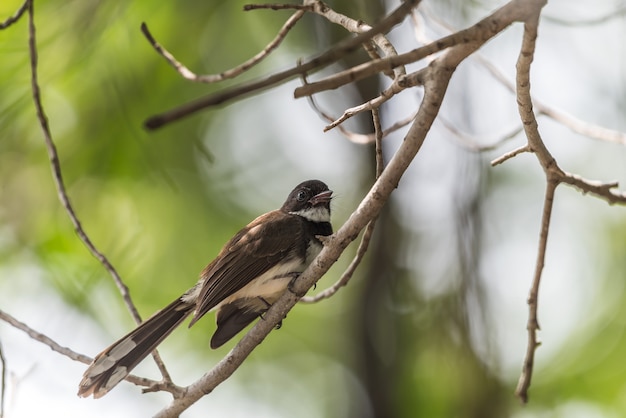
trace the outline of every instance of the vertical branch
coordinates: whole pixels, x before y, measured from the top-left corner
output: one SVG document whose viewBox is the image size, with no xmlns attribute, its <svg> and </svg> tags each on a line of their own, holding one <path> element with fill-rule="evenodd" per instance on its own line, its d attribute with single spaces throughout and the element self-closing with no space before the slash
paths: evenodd
<svg viewBox="0 0 626 418">
<path fill-rule="evenodd" d="M 528 299 L 529 311 L 529 315 L 527 325 L 528 341 L 525 358 L 523 365 L 522 370 L 515 393 L 525 404 L 528 400 L 528 390 L 531 383 L 534 364 L 534 357 L 536 349 L 540 344 L 537 337 L 537 331 L 541 329 L 538 320 L 538 305 L 539 289 L 542 273 L 545 263 L 545 257 L 552 210 L 555 191 L 559 183 L 556 179 L 548 179 L 545 194 L 537 259 L 534 276 Z"/>
<path fill-rule="evenodd" d="M 141 323 L 141 318 L 131 298 L 128 288 L 106 256 L 96 248 L 84 230 L 71 202 L 63 179 L 60 161 L 43 105 L 38 79 L 38 56 L 36 34 L 36 27 L 34 19 L 34 0 L 28 0 L 28 17 L 29 47 L 32 94 L 37 116 L 43 135 L 49 158 L 58 197 L 70 219 L 78 236 L 94 257 L 102 264 L 112 277 L 120 292 L 128 310 L 137 324 Z M 171 380 L 163 362 L 155 350 L 153 357 L 165 380 Z"/>
<path fill-rule="evenodd" d="M 530 150 L 534 153 L 545 172 L 547 182 L 546 187 L 537 260 L 533 281 L 528 299 L 529 313 L 527 326 L 528 336 L 527 350 L 520 377 L 515 393 L 525 404 L 528 400 L 528 390 L 531 383 L 535 351 L 539 344 L 536 333 L 540 329 L 537 315 L 539 290 L 545 259 L 548 235 L 555 191 L 563 174 L 555 160 L 546 147 L 539 132 L 536 118 L 534 113 L 530 91 L 530 68 L 534 57 L 539 19 L 541 8 L 536 11 L 525 20 L 523 38 L 516 68 L 516 90 L 519 114 L 522 121 Z"/>
</svg>

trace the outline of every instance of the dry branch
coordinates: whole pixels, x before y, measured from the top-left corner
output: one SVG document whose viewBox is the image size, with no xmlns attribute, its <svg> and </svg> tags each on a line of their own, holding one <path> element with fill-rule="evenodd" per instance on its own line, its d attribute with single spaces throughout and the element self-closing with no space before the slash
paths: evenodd
<svg viewBox="0 0 626 418">
<path fill-rule="evenodd" d="M 191 102 L 158 115 L 148 118 L 144 124 L 147 129 L 153 130 L 212 106 L 220 105 L 235 99 L 241 99 L 256 94 L 294 78 L 299 75 L 318 70 L 340 59 L 347 54 L 353 51 L 376 35 L 387 32 L 403 20 L 408 13 L 418 4 L 420 0 L 407 0 L 391 13 L 368 31 L 357 35 L 342 42 L 318 56 L 289 69 L 271 75 L 259 80 L 237 86 Z"/>
<path fill-rule="evenodd" d="M 128 310 L 137 324 L 141 323 L 141 318 L 131 298 L 128 288 L 106 256 L 97 249 L 85 231 L 72 205 L 63 180 L 61 165 L 58 153 L 52 135 L 42 101 L 38 78 L 38 57 L 36 35 L 36 28 L 34 20 L 34 0 L 28 0 L 29 51 L 31 76 L 31 87 L 33 99 L 39 124 L 41 128 L 49 159 L 53 177 L 56 187 L 58 197 L 70 219 L 79 238 L 91 253 L 104 267 L 110 274 L 119 290 Z M 171 381 L 169 374 L 156 349 L 153 357 L 165 381 Z"/>
<path fill-rule="evenodd" d="M 314 296 L 309 297 L 305 296 L 300 299 L 300 303 L 316 303 L 320 301 L 331 297 L 342 287 L 346 286 L 352 277 L 357 268 L 362 261 L 364 256 L 368 249 L 375 226 L 377 216 L 367 224 L 355 256 L 350 264 L 338 281 L 328 288 Z M 372 109 L 372 116 L 375 132 L 375 148 L 376 170 L 376 179 L 378 179 L 384 170 L 384 164 L 382 150 L 383 131 L 381 125 L 379 111 L 376 109 Z"/>
<path fill-rule="evenodd" d="M 264 321 L 259 321 L 215 367 L 187 388 L 185 396 L 175 400 L 155 416 L 160 418 L 176 417 L 203 396 L 211 392 L 237 369 L 251 352 L 286 315 L 300 299 L 327 270 L 334 264 L 345 249 L 378 214 L 419 150 L 438 113 L 450 79 L 459 63 L 481 46 L 486 40 L 495 35 L 513 22 L 527 17 L 525 7 L 527 1 L 515 0 L 493 13 L 491 17 L 494 22 L 483 42 L 462 43 L 451 47 L 430 64 L 424 75 L 424 96 L 417 115 L 402 143 L 385 169 L 347 221 L 325 242 L 322 252 L 295 282 L 292 291 L 285 292 L 266 313 Z"/>
<path fill-rule="evenodd" d="M 52 350 L 72 360 L 80 362 L 87 365 L 91 363 L 92 358 L 83 354 L 76 352 L 68 347 L 63 346 L 44 334 L 39 332 L 0 309 L 0 319 L 17 329 L 22 331 L 27 334 L 30 338 L 47 346 Z M 139 386 L 143 386 L 149 388 L 158 386 L 163 390 L 169 391 L 175 396 L 181 393 L 182 389 L 170 383 L 160 382 L 145 378 L 132 375 L 128 375 L 126 380 Z"/>
<path fill-rule="evenodd" d="M 475 25 L 400 55 L 384 35 L 417 6 L 419 0 L 406 1 L 374 27 L 335 12 L 321 1 L 305 0 L 303 5 L 251 5 L 248 9 L 298 9 L 285 23 L 274 40 L 255 56 L 239 66 L 216 75 L 199 76 L 190 71 L 157 43 L 144 24 L 141 29 L 155 49 L 185 78 L 192 81 L 213 82 L 236 76 L 257 63 L 275 49 L 306 11 L 315 13 L 357 34 L 323 53 L 292 68 L 246 84 L 239 85 L 148 119 L 146 127 L 155 129 L 205 108 L 258 93 L 300 75 L 305 83 L 294 92 L 296 97 L 308 96 L 317 112 L 329 121 L 334 120 L 316 106 L 311 95 L 318 92 L 336 88 L 363 78 L 383 73 L 394 80 L 378 97 L 347 111 L 329 127 L 339 127 L 353 142 L 376 143 L 377 179 L 348 220 L 330 237 L 324 241 L 324 249 L 311 265 L 266 313 L 263 321 L 259 321 L 217 365 L 190 386 L 180 387 L 173 384 L 163 364 L 155 353 L 155 360 L 165 378 L 161 382 L 130 376 L 126 380 L 146 387 L 145 392 L 164 390 L 171 392 L 175 398 L 170 405 L 158 413 L 157 417 L 176 417 L 203 396 L 209 393 L 234 372 L 298 301 L 315 302 L 331 296 L 349 281 L 364 256 L 378 215 L 420 148 L 437 116 L 451 77 L 458 65 L 488 41 L 514 22 L 524 22 L 524 34 L 517 65 L 516 83 L 501 81 L 515 92 L 521 121 L 528 143 L 494 160 L 493 165 L 499 164 L 523 152 L 533 152 L 546 174 L 546 187 L 535 271 L 529 295 L 528 342 L 525 360 L 516 393 L 523 401 L 527 401 L 538 340 L 538 298 L 555 191 L 559 184 L 565 183 L 612 203 L 626 204 L 626 193 L 616 190 L 617 182 L 604 183 L 588 180 L 561 170 L 541 138 L 535 113 L 553 118 L 579 133 L 625 144 L 625 134 L 592 126 L 535 101 L 534 106 L 530 91 L 530 68 L 534 55 L 539 17 L 546 0 L 513 0 Z M 108 259 L 96 249 L 83 229 L 69 199 L 62 176 L 59 158 L 48 124 L 37 79 L 37 56 L 33 0 L 27 0 L 14 16 L 2 23 L 1 29 L 13 23 L 28 9 L 29 15 L 29 45 L 30 49 L 33 99 L 46 145 L 58 196 L 81 240 L 112 276 L 135 319 L 140 320 L 126 287 Z M 384 131 L 380 124 L 379 107 L 403 89 L 423 85 L 422 101 L 416 114 Z M 337 283 L 313 297 L 301 298 L 337 260 L 346 248 L 364 231 L 355 258 Z M 372 60 L 310 84 L 306 82 L 306 75 L 336 61 L 364 45 Z M 89 363 L 91 359 L 58 344 L 48 337 L 35 331 L 0 310 L 0 318 L 56 351 L 74 360 Z M 411 123 L 409 130 L 387 167 L 383 170 L 381 140 L 389 131 Z M 374 136 L 349 133 L 340 124 L 352 115 L 371 110 L 375 128 Z M 427 58 L 429 63 L 416 72 L 406 75 L 403 66 Z M 495 79 L 506 79 L 494 72 Z M 378 49 L 386 56 L 379 57 Z"/>
<path fill-rule="evenodd" d="M 279 46 L 285 38 L 287 34 L 304 15 L 306 8 L 305 9 L 296 11 L 284 24 L 275 38 L 262 50 L 250 59 L 235 67 L 217 74 L 205 75 L 199 75 L 193 72 L 177 60 L 174 56 L 158 43 L 149 30 L 146 23 L 141 23 L 141 31 L 156 51 L 184 78 L 190 81 L 202 83 L 213 83 L 236 77 L 260 62 Z"/>
<path fill-rule="evenodd" d="M 0 30 L 8 28 L 10 26 L 19 20 L 24 14 L 28 9 L 30 0 L 25 0 L 24 2 L 13 15 L 9 17 L 4 21 L 0 23 Z"/>
</svg>

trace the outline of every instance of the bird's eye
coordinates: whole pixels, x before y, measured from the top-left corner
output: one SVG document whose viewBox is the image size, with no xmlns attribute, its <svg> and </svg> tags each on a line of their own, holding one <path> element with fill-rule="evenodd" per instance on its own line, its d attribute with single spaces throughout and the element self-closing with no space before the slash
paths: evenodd
<svg viewBox="0 0 626 418">
<path fill-rule="evenodd" d="M 306 191 L 302 190 L 300 191 L 299 191 L 296 197 L 296 199 L 300 202 L 302 202 L 306 200 L 308 195 Z"/>
</svg>

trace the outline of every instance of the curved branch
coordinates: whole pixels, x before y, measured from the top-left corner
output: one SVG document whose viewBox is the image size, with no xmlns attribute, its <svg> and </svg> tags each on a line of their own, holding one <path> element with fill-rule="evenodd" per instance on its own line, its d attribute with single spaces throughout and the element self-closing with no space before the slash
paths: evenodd
<svg viewBox="0 0 626 418">
<path fill-rule="evenodd" d="M 253 57 L 239 65 L 233 68 L 217 74 L 203 75 L 199 75 L 193 72 L 177 60 L 173 55 L 157 42 L 149 30 L 146 23 L 141 23 L 141 31 L 156 51 L 184 78 L 192 82 L 207 83 L 212 83 L 236 77 L 260 62 L 265 58 L 279 46 L 285 38 L 287 34 L 304 15 L 306 10 L 297 10 L 285 23 L 281 28 L 275 38 Z"/>
<path fill-rule="evenodd" d="M 0 30 L 8 28 L 10 26 L 19 20 L 24 14 L 28 9 L 30 1 L 31 0 L 25 0 L 24 2 L 13 15 L 8 17 L 5 21 L 1 22 L 0 23 Z"/>
<path fill-rule="evenodd" d="M 110 274 L 119 290 L 128 310 L 137 324 L 141 323 L 141 318 L 133 302 L 128 289 L 116 270 L 105 255 L 98 250 L 84 230 L 71 202 L 64 183 L 59 156 L 51 132 L 41 98 L 41 92 L 38 81 L 38 55 L 36 37 L 36 28 L 34 20 L 34 0 L 28 0 L 29 51 L 31 75 L 31 89 L 37 116 L 43 135 L 59 199 L 70 219 L 79 238 L 91 253 L 104 267 Z M 166 382 L 171 380 L 169 374 L 156 349 L 152 356 Z"/>
<path fill-rule="evenodd" d="M 314 296 L 309 297 L 305 296 L 300 299 L 300 303 L 316 303 L 320 301 L 331 297 L 342 287 L 346 286 L 352 277 L 357 268 L 360 264 L 368 248 L 374 230 L 377 217 L 371 220 L 367 225 L 358 247 L 356 255 L 346 270 L 342 275 L 338 281 L 328 288 Z M 375 145 L 376 173 L 376 179 L 378 179 L 384 170 L 384 164 L 382 150 L 382 144 L 383 132 L 380 121 L 380 116 L 377 109 L 372 109 L 372 117 L 375 130 Z"/>
<path fill-rule="evenodd" d="M 348 245 L 354 240 L 370 221 L 376 218 L 420 148 L 438 113 L 451 77 L 459 63 L 481 46 L 480 42 L 457 45 L 449 49 L 430 64 L 424 76 L 424 95 L 417 115 L 402 143 L 385 169 L 347 221 L 331 236 L 324 243 L 324 247 L 319 255 L 295 282 L 292 288 L 284 293 L 265 314 L 265 320 L 259 321 L 215 367 L 186 389 L 185 396 L 175 400 L 155 416 L 161 418 L 176 417 L 203 396 L 211 392 L 237 369 L 252 351 L 286 315 L 300 299 L 338 259 Z M 512 2 L 495 12 L 494 15 L 506 17 L 511 22 L 519 18 L 525 9 L 523 0 L 513 0 Z"/>
<path fill-rule="evenodd" d="M 550 220 L 553 204 L 555 190 L 559 183 L 557 177 L 560 171 L 553 157 L 544 145 L 539 132 L 537 121 L 534 114 L 530 89 L 530 68 L 534 57 L 541 6 L 533 16 L 525 22 L 522 42 L 516 68 L 517 72 L 516 81 L 518 109 L 524 128 L 528 142 L 528 148 L 534 152 L 545 172 L 547 182 L 536 267 L 533 282 L 528 300 L 529 314 L 527 327 L 528 335 L 528 341 L 525 359 L 519 381 L 515 393 L 525 404 L 528 399 L 528 390 L 531 383 L 535 351 L 538 346 L 537 333 L 539 325 L 537 316 L 539 287 L 545 259 Z"/>
<path fill-rule="evenodd" d="M 395 10 L 368 31 L 343 41 L 325 52 L 303 63 L 289 69 L 249 83 L 244 84 L 201 98 L 147 119 L 144 124 L 147 129 L 153 130 L 193 114 L 203 109 L 225 103 L 234 99 L 243 98 L 260 92 L 285 82 L 299 75 L 322 68 L 338 60 L 347 54 L 355 50 L 362 44 L 378 34 L 385 33 L 401 22 L 421 0 L 406 0 Z"/>
<path fill-rule="evenodd" d="M 76 352 L 68 347 L 62 346 L 51 338 L 35 330 L 26 324 L 18 320 L 10 314 L 0 310 L 0 319 L 17 329 L 27 334 L 30 338 L 47 346 L 52 350 L 72 360 L 80 362 L 87 365 L 91 364 L 92 358 L 83 354 Z M 178 396 L 183 392 L 182 388 L 167 382 L 159 382 L 134 375 L 128 375 L 126 380 L 139 386 L 143 386 L 148 388 L 157 387 L 161 390 L 171 392 L 174 396 Z"/>
</svg>

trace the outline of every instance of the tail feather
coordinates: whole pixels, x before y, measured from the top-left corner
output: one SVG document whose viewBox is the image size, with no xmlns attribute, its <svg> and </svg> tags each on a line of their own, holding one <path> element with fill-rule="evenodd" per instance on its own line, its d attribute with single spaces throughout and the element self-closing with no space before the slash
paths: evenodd
<svg viewBox="0 0 626 418">
<path fill-rule="evenodd" d="M 92 363 L 85 372 L 79 386 L 78 396 L 87 397 L 93 394 L 94 398 L 99 398 L 107 393 L 129 374 L 132 369 L 155 349 L 194 309 L 195 305 L 184 301 L 179 298 L 141 324 L 135 329 L 104 350 L 94 358 Z"/>
</svg>

